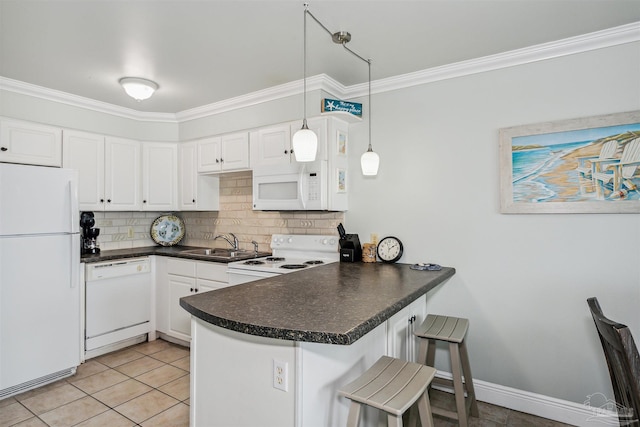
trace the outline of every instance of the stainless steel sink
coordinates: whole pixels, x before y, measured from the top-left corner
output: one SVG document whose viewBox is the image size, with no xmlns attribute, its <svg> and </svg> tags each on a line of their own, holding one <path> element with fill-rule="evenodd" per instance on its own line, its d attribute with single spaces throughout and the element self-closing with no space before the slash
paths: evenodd
<svg viewBox="0 0 640 427">
<path fill-rule="evenodd" d="M 248 251 L 244 250 L 237 250 L 221 248 L 200 248 L 196 249 L 185 250 L 181 252 L 184 253 L 194 255 L 198 255 L 215 257 L 232 258 L 249 255 L 253 257 L 253 252 Z"/>
</svg>

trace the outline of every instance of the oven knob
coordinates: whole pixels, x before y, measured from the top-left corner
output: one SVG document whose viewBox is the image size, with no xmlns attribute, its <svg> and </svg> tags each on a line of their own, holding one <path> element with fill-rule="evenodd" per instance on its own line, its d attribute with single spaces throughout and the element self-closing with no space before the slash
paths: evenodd
<svg viewBox="0 0 640 427">
<path fill-rule="evenodd" d="M 288 243 L 292 243 L 293 241 L 293 240 L 290 236 L 287 240 Z"/>
<path fill-rule="evenodd" d="M 333 239 L 330 239 L 329 243 L 331 244 L 329 245 L 335 245 L 336 241 L 335 243 L 335 239 L 331 238 Z"/>
<path fill-rule="evenodd" d="M 329 242 L 328 241 L 326 238 L 322 240 L 322 244 L 325 245 Z"/>
</svg>

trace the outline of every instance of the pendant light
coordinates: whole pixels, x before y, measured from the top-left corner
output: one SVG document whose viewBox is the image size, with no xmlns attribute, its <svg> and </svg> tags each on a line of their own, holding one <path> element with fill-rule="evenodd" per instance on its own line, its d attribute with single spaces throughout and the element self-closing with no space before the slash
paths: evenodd
<svg viewBox="0 0 640 427">
<path fill-rule="evenodd" d="M 373 176 L 377 175 L 380 160 L 379 155 L 372 150 L 371 137 L 371 67 L 372 59 L 366 59 L 355 52 L 345 45 L 351 40 L 351 34 L 345 31 L 341 31 L 333 33 L 314 16 L 308 9 L 308 3 L 305 3 L 305 19 L 304 24 L 305 38 L 304 59 L 305 63 L 304 70 L 304 84 L 305 102 L 304 117 L 302 129 L 295 134 L 293 142 L 295 155 L 298 162 L 298 149 L 296 146 L 296 136 L 307 132 L 313 136 L 313 143 L 308 144 L 309 147 L 313 145 L 313 158 L 307 161 L 313 161 L 315 158 L 315 153 L 317 146 L 317 138 L 315 134 L 308 129 L 306 122 L 306 16 L 309 15 L 331 36 L 334 43 L 342 45 L 344 49 L 368 64 L 368 88 L 369 110 L 369 138 L 368 149 L 361 157 L 361 167 L 363 175 L 368 176 Z"/>
<path fill-rule="evenodd" d="M 317 136 L 313 131 L 309 129 L 307 124 L 306 103 L 306 70 L 307 56 L 306 52 L 307 48 L 307 23 L 308 3 L 305 3 L 304 19 L 304 23 L 303 72 L 303 121 L 302 128 L 293 135 L 292 142 L 292 148 L 297 162 L 310 162 L 315 160 L 317 149 Z"/>
<path fill-rule="evenodd" d="M 369 142 L 367 151 L 361 156 L 361 166 L 362 174 L 366 176 L 373 176 L 377 175 L 378 170 L 379 166 L 379 155 L 372 150 L 371 137 L 371 59 L 367 59 L 368 67 L 368 93 L 369 107 Z"/>
<path fill-rule="evenodd" d="M 146 100 L 152 96 L 154 92 L 159 88 L 158 84 L 150 80 L 134 77 L 124 77 L 119 80 L 119 82 L 123 87 L 126 93 L 131 97 L 138 101 Z"/>
</svg>

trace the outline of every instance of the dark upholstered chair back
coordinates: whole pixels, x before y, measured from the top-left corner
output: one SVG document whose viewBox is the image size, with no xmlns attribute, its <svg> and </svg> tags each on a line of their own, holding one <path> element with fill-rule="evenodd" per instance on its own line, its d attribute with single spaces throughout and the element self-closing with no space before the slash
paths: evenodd
<svg viewBox="0 0 640 427">
<path fill-rule="evenodd" d="M 605 317 L 596 298 L 592 297 L 587 302 L 597 329 L 604 352 L 608 367 L 618 409 L 618 417 L 621 426 L 640 426 L 640 356 L 629 328 L 622 324 L 612 321 Z"/>
</svg>

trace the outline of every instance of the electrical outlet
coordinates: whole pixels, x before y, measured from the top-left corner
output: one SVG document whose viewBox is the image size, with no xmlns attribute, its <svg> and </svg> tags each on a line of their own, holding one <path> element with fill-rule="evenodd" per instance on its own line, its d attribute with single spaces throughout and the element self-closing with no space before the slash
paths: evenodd
<svg viewBox="0 0 640 427">
<path fill-rule="evenodd" d="M 128 230 L 128 238 L 133 238 L 134 236 L 134 232 L 133 227 L 129 227 Z"/>
<path fill-rule="evenodd" d="M 288 362 L 279 361 L 274 359 L 273 362 L 273 388 L 288 392 Z"/>
</svg>

